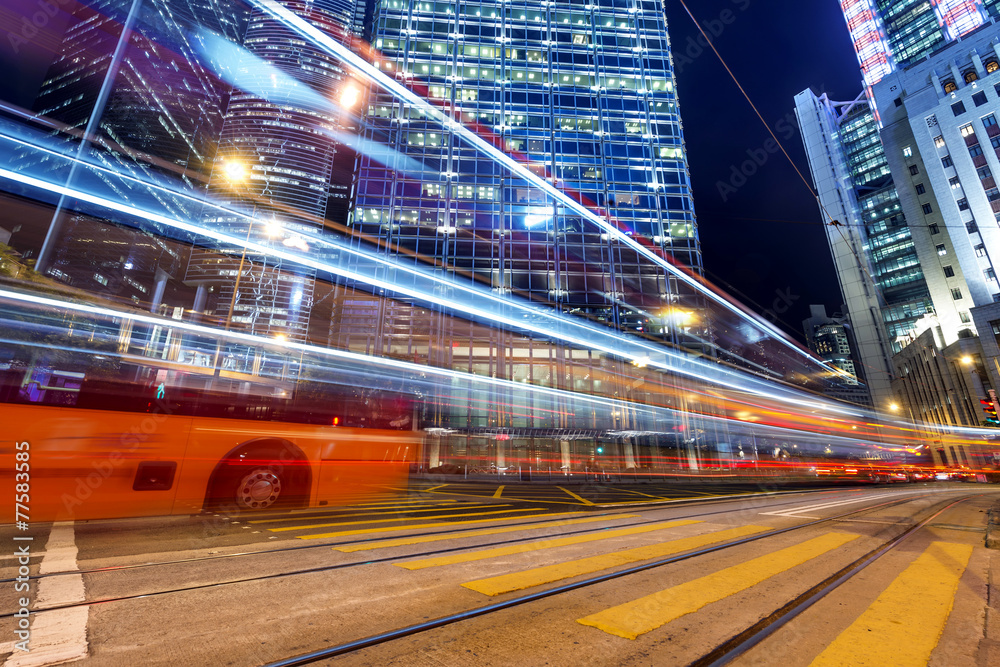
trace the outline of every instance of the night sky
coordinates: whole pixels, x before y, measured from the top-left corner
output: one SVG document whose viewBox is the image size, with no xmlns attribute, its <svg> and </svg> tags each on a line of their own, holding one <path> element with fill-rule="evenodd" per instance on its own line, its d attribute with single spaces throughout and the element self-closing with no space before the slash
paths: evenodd
<svg viewBox="0 0 1000 667">
<path fill-rule="evenodd" d="M 759 313 L 788 309 L 771 317 L 781 328 L 802 339 L 801 321 L 808 316 L 809 303 L 825 303 L 831 313 L 841 308 L 841 296 L 816 202 L 784 156 L 774 153 L 739 190 L 720 192 L 719 182 L 729 184 L 733 167 L 750 159 L 747 150 L 759 154 L 770 136 L 713 52 L 692 42 L 700 34 L 677 0 L 667 0 L 669 28 L 706 274 L 708 278 Z M 811 180 L 800 136 L 792 124 L 795 95 L 807 88 L 826 92 L 834 99 L 854 99 L 862 88 L 860 71 L 837 0 L 685 0 L 761 113 L 807 179 Z M 749 220 L 745 218 L 797 221 L 790 223 Z"/>
<path fill-rule="evenodd" d="M 677 0 L 667 0 L 668 18 L 707 277 L 758 312 L 763 313 L 795 337 L 802 339 L 801 320 L 808 316 L 809 303 L 825 303 L 831 312 L 840 308 L 841 299 L 817 204 L 782 154 L 772 154 L 746 183 L 732 191 L 718 184 L 731 184 L 732 169 L 749 159 L 748 151 L 759 153 L 770 136 L 713 53 L 694 41 L 699 33 Z M 798 132 L 791 123 L 794 95 L 808 87 L 828 92 L 835 99 L 853 99 L 861 89 L 861 77 L 837 0 L 686 0 L 764 117 L 808 179 L 808 169 Z M 0 78 L 0 99 L 29 108 L 65 27 L 64 15 L 55 16 L 35 34 L 25 33 L 23 17 L 38 10 L 33 0 L 0 0 L 0 69 L 18 74 Z M 747 218 L 796 221 L 772 222 Z M 71 4 L 55 0 L 60 7 Z"/>
</svg>

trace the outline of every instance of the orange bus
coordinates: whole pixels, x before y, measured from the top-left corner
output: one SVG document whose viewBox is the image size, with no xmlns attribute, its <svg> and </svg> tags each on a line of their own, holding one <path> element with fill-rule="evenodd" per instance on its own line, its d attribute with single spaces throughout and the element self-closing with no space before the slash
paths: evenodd
<svg viewBox="0 0 1000 667">
<path fill-rule="evenodd" d="M 320 404 L 305 405 L 268 396 L 231 396 L 112 383 L 82 383 L 82 387 L 64 386 L 55 389 L 75 394 L 72 407 L 32 404 L 16 400 L 25 393 L 8 384 L 0 399 L 0 424 L 4 424 L 0 455 L 5 462 L 0 473 L 8 500 L 0 522 L 73 520 L 198 513 L 206 508 L 237 512 L 344 504 L 363 497 L 405 491 L 411 464 L 420 459 L 420 434 L 399 428 L 410 426 L 410 419 L 397 419 L 389 429 L 347 426 Z"/>
</svg>

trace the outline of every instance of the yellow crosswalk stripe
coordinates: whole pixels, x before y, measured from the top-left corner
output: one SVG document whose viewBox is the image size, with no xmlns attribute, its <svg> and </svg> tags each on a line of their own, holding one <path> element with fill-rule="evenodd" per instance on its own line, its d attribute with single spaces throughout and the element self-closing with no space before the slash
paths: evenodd
<svg viewBox="0 0 1000 667">
<path fill-rule="evenodd" d="M 696 520 L 677 520 L 604 531 L 599 533 L 556 538 L 537 542 L 462 553 L 441 557 L 416 560 L 398 563 L 396 565 L 405 569 L 414 570 L 486 559 L 515 554 L 542 550 L 562 546 L 586 543 L 618 537 L 647 533 L 668 528 L 700 523 Z"/>
<path fill-rule="evenodd" d="M 588 574 L 615 567 L 657 558 L 694 549 L 713 543 L 741 537 L 772 529 L 760 526 L 744 526 L 652 545 L 628 549 L 504 575 L 463 583 L 462 586 L 481 593 L 492 596 L 545 584 L 580 575 Z"/>
<path fill-rule="evenodd" d="M 594 503 L 560 486 L 556 487 L 584 505 L 594 505 Z"/>
<path fill-rule="evenodd" d="M 629 518 L 638 518 L 640 515 L 628 514 L 621 514 L 612 516 L 590 516 L 583 518 L 495 528 L 485 528 L 444 534 L 412 536 L 333 547 L 337 551 L 350 552 L 387 548 L 440 541 L 492 535 L 560 527 L 602 521 L 606 521 Z"/>
<path fill-rule="evenodd" d="M 613 635 L 633 639 L 703 607 L 749 588 L 767 579 L 844 545 L 860 536 L 835 531 L 807 541 L 742 563 L 694 580 L 576 620 L 581 624 L 595 627 Z"/>
<path fill-rule="evenodd" d="M 299 539 L 315 539 L 377 533 L 440 527 L 447 527 L 477 523 L 484 523 L 544 517 L 557 517 L 575 515 L 582 512 L 571 512 L 569 513 L 547 513 L 488 519 L 429 523 L 367 529 L 359 529 L 301 536 L 295 536 Z"/>
<path fill-rule="evenodd" d="M 505 486 L 501 484 L 493 495 L 494 498 L 500 498 Z"/>
<path fill-rule="evenodd" d="M 972 545 L 934 542 L 903 571 L 874 602 L 810 664 L 815 667 L 863 665 L 926 665 L 939 641 L 952 608 L 959 581 L 967 566 L 973 551 Z"/>
<path fill-rule="evenodd" d="M 440 506 L 421 509 L 410 508 L 404 509 L 393 509 L 393 511 L 384 511 L 380 508 L 374 508 L 365 512 L 345 514 L 311 516 L 298 518 L 286 516 L 278 519 L 266 519 L 249 521 L 250 524 L 256 524 L 285 522 L 293 519 L 298 520 L 312 520 L 335 519 L 370 515 L 377 512 L 379 516 L 394 514 L 451 511 L 463 511 L 467 509 L 477 509 L 491 507 L 509 507 L 509 504 L 475 504 L 473 505 L 463 505 L 459 507 L 451 506 Z M 303 526 L 303 528 L 309 528 L 317 526 Z"/>
<path fill-rule="evenodd" d="M 335 522 L 295 526 L 286 526 L 267 529 L 271 532 L 280 532 L 352 525 L 398 522 L 412 520 L 412 517 L 393 517 L 395 518 L 342 522 Z M 467 513 L 463 514 L 443 514 L 425 517 L 419 517 L 423 520 L 450 518 L 456 518 L 494 514 L 504 514 L 518 512 L 535 511 L 535 508 L 520 508 Z M 509 505 L 488 505 L 488 507 L 509 507 Z"/>
<path fill-rule="evenodd" d="M 304 515 L 319 511 L 338 509 L 363 509 L 375 510 L 383 508 L 388 509 L 437 505 L 459 508 L 466 503 L 476 501 L 459 501 L 452 499 L 445 499 L 435 498 L 431 499 L 393 502 L 386 500 L 381 502 L 357 503 L 281 511 L 282 512 L 269 512 L 255 513 L 254 516 L 261 517 L 294 517 L 298 515 Z"/>
</svg>

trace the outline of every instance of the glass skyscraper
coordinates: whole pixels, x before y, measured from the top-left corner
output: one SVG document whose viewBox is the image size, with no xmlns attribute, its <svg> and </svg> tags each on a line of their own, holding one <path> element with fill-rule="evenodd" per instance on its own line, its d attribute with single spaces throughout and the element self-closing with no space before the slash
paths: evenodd
<svg viewBox="0 0 1000 667">
<path fill-rule="evenodd" d="M 601 0 L 585 5 L 568 2 L 418 2 L 382 0 L 373 7 L 373 36 L 378 68 L 426 91 L 427 97 L 553 184 L 606 215 L 630 235 L 700 274 L 701 258 L 663 8 L 654 0 Z M 598 229 L 420 113 L 378 92 L 370 98 L 365 121 L 366 137 L 420 160 L 422 173 L 394 171 L 366 157 L 360 158 L 351 226 L 359 235 L 463 271 L 499 292 L 512 293 L 625 330 L 647 334 L 661 329 L 654 320 L 665 307 L 695 305 L 664 269 L 643 263 L 633 251 L 620 247 Z"/>
<path fill-rule="evenodd" d="M 247 58 L 244 68 L 273 68 L 261 74 L 263 80 L 284 77 L 289 86 L 307 85 L 311 92 L 283 101 L 267 86 L 263 89 L 237 89 L 230 98 L 219 143 L 218 156 L 211 172 L 211 191 L 219 201 L 244 205 L 249 216 L 207 221 L 241 238 L 265 241 L 275 236 L 277 241 L 302 245 L 296 234 L 323 229 L 334 198 L 345 200 L 338 208 L 345 209 L 353 155 L 347 155 L 348 165 L 341 175 L 335 175 L 336 167 L 345 160 L 335 135 L 351 123 L 347 108 L 338 113 L 335 100 L 341 100 L 349 83 L 340 62 L 313 43 L 305 41 L 268 13 L 255 9 L 242 42 Z M 245 254 L 240 247 L 210 248 L 193 251 L 185 281 L 198 287 L 194 310 L 206 311 L 238 330 L 305 341 L 308 335 L 315 288 L 315 271 L 285 266 L 277 258 Z M 355 3 L 350 0 L 283 0 L 281 4 L 337 40 L 347 39 L 355 14 Z"/>
<path fill-rule="evenodd" d="M 229 0 L 101 0 L 76 8 L 59 54 L 50 68 L 34 106 L 38 117 L 61 126 L 56 136 L 66 140 L 66 153 L 75 153 L 88 126 L 92 131 L 82 156 L 113 170 L 150 179 L 167 179 L 193 191 L 204 188 L 200 176 L 211 168 L 222 126 L 224 105 L 230 87 L 204 67 L 198 55 L 197 30 L 204 28 L 235 42 L 242 38 L 248 12 Z M 164 239 L 163 231 L 147 224 L 142 231 L 66 211 L 58 211 L 36 268 L 78 288 L 157 307 L 172 284 L 169 279 L 182 277 L 186 250 Z M 197 214 L 196 207 L 185 207 L 182 199 L 162 200 L 164 208 L 186 218 Z M 23 165 L 50 158 L 27 153 Z M 179 305 L 179 294 L 171 305 Z"/>
<path fill-rule="evenodd" d="M 880 138 L 878 121 L 864 96 L 850 102 L 835 102 L 805 90 L 796 97 L 796 109 L 821 209 L 839 224 L 825 227 L 861 360 L 860 377 L 868 384 L 876 404 L 884 403 L 891 394 L 889 383 L 892 372 L 888 360 L 905 346 L 919 319 L 934 310 L 928 287 Z"/>
<path fill-rule="evenodd" d="M 845 0 L 841 4 L 867 86 L 871 86 L 897 67 L 908 67 L 950 42 L 989 22 L 991 18 L 1000 18 L 1000 1 L 992 0 Z"/>
</svg>

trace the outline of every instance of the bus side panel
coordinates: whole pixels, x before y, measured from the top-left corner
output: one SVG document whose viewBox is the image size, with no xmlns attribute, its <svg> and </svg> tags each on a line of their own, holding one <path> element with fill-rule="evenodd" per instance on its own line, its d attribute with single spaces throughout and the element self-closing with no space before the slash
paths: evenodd
<svg viewBox="0 0 1000 667">
<path fill-rule="evenodd" d="M 409 432 L 357 429 L 337 429 L 323 448 L 317 500 L 321 504 L 340 505 L 362 499 L 367 496 L 393 494 L 407 491 L 410 463 L 416 460 L 419 452 L 420 438 Z"/>
<path fill-rule="evenodd" d="M 14 498 L 17 480 L 15 443 L 27 442 L 29 483 L 29 517 L 31 522 L 148 516 L 170 514 L 180 477 L 180 470 L 191 419 L 166 415 L 0 404 L 0 421 L 4 426 L 4 439 L 0 441 L 0 455 L 4 462 L 0 469 L 0 487 L 7 498 Z M 134 490 L 134 486 L 144 486 L 135 476 L 142 462 L 145 471 L 155 470 L 156 474 L 145 480 L 149 490 Z M 7 502 L 0 517 L 0 523 L 15 521 L 14 508 Z M 179 464 L 167 489 L 160 480 L 169 480 L 170 461 Z"/>
<path fill-rule="evenodd" d="M 274 450 L 279 465 L 286 460 L 293 460 L 299 455 L 304 455 L 311 468 L 313 490 L 315 488 L 317 476 L 316 465 L 327 429 L 288 423 L 205 418 L 196 418 L 191 428 L 187 459 L 184 463 L 184 474 L 178 492 L 174 509 L 174 513 L 187 513 L 200 511 L 204 506 L 212 474 L 221 461 L 229 454 L 252 443 L 264 443 Z M 290 448 L 274 443 L 290 443 Z M 236 511 L 235 502 L 230 510 Z M 310 489 L 310 499 L 315 495 Z"/>
</svg>

